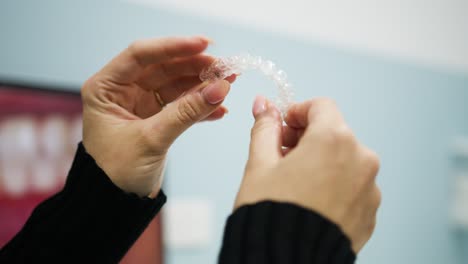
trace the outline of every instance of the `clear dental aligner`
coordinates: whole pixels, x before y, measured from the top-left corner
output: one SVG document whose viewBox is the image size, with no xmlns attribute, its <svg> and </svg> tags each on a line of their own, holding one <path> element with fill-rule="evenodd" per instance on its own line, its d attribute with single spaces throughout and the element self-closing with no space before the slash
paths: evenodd
<svg viewBox="0 0 468 264">
<path fill-rule="evenodd" d="M 249 54 L 243 54 L 235 56 L 217 58 L 210 66 L 202 70 L 199 77 L 203 81 L 210 81 L 223 79 L 234 74 L 238 75 L 247 70 L 258 70 L 276 83 L 279 94 L 275 101 L 276 106 L 278 107 L 284 117 L 293 100 L 293 94 L 292 85 L 288 82 L 286 73 L 283 70 L 277 69 L 276 65 L 270 60 L 265 60 L 258 56 L 253 56 Z"/>
</svg>

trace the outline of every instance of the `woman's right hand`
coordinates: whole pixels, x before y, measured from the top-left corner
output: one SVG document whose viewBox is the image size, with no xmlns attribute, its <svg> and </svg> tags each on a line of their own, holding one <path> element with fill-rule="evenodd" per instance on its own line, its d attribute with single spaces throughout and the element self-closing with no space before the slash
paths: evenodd
<svg viewBox="0 0 468 264">
<path fill-rule="evenodd" d="M 289 110 L 285 121 L 287 125 L 283 127 L 278 110 L 263 97 L 257 97 L 253 109 L 255 123 L 252 131 L 249 158 L 246 166 L 245 173 L 235 204 L 236 208 L 245 205 L 267 200 L 289 202 L 316 211 L 336 223 L 351 240 L 353 251 L 359 252 L 372 235 L 376 222 L 376 214 L 382 197 L 375 181 L 379 166 L 378 156 L 357 141 L 334 103 L 327 99 L 316 99 L 293 105 Z"/>
</svg>

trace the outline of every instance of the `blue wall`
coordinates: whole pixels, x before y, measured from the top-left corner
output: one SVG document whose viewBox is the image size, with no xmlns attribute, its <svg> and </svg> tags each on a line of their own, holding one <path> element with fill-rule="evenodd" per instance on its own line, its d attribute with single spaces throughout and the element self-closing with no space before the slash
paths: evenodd
<svg viewBox="0 0 468 264">
<path fill-rule="evenodd" d="M 25 1 L 13 0 L 0 2 L 0 76 L 4 78 L 54 84 L 59 84 L 78 89 L 80 84 L 134 39 L 167 35 L 206 34 L 217 41 L 209 51 L 217 55 L 230 55 L 243 51 L 270 58 L 286 71 L 295 84 L 298 101 L 317 96 L 330 96 L 336 100 L 359 138 L 380 154 L 383 165 L 378 180 L 384 194 L 375 236 L 359 257 L 359 263 L 410 263 L 415 264 L 462 263 L 462 250 L 468 248 L 457 241 L 450 225 L 449 213 L 451 182 L 450 144 L 454 137 L 468 131 L 466 99 L 468 99 L 468 76 L 416 65 L 351 53 L 314 43 L 304 42 L 202 19 L 152 9 L 148 9 L 114 1 Z M 229 214 L 242 174 L 247 155 L 251 122 L 250 109 L 255 93 L 274 94 L 273 84 L 258 74 L 248 73 L 239 78 L 226 102 L 231 111 L 224 120 L 216 123 L 203 123 L 192 129 L 177 142 L 171 151 L 166 186 L 169 197 L 204 197 L 213 201 L 216 207 L 215 218 L 215 239 L 209 248 L 197 250 L 167 250 L 167 263 L 215 263 L 225 218 Z"/>
</svg>

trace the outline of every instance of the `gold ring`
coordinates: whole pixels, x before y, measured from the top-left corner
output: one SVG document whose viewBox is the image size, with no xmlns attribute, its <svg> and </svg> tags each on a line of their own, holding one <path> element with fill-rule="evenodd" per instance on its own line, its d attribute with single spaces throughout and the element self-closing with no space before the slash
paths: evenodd
<svg viewBox="0 0 468 264">
<path fill-rule="evenodd" d="M 162 108 L 163 108 L 167 105 L 166 104 L 163 99 L 162 99 L 160 95 L 157 91 L 153 91 L 153 93 L 157 102 L 159 103 Z"/>
</svg>

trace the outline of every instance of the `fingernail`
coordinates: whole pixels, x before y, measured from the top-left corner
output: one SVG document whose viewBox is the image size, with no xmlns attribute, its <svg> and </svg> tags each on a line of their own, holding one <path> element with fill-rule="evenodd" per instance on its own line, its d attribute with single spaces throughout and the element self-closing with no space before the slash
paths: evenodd
<svg viewBox="0 0 468 264">
<path fill-rule="evenodd" d="M 255 99 L 252 111 L 253 115 L 255 118 L 266 110 L 267 106 L 267 102 L 265 98 L 265 97 L 258 95 Z"/>
<path fill-rule="evenodd" d="M 230 86 L 227 81 L 217 81 L 210 84 L 202 90 L 202 95 L 206 101 L 210 104 L 214 105 L 219 103 L 223 101 L 228 93 L 229 92 Z"/>
</svg>

